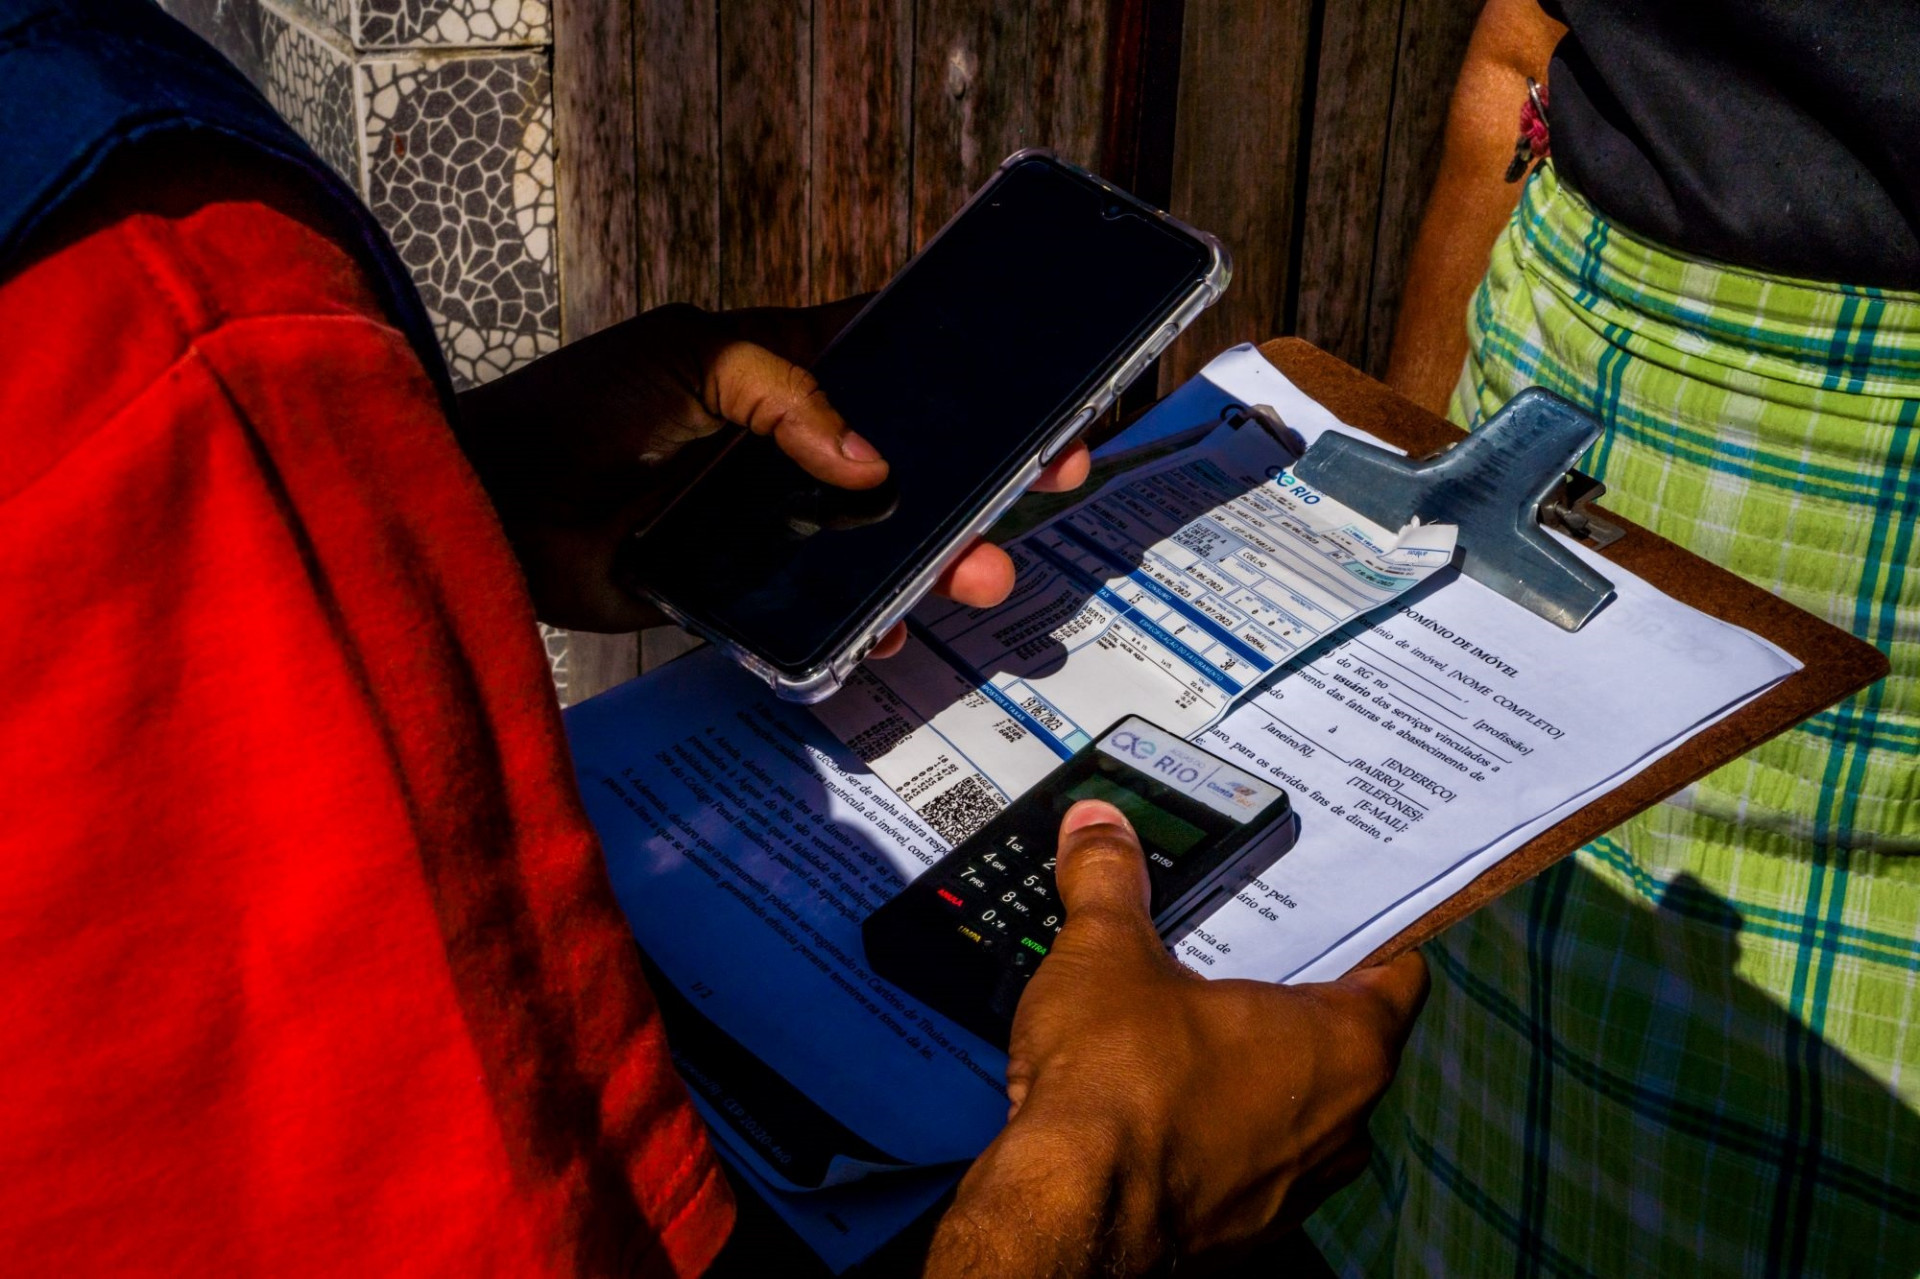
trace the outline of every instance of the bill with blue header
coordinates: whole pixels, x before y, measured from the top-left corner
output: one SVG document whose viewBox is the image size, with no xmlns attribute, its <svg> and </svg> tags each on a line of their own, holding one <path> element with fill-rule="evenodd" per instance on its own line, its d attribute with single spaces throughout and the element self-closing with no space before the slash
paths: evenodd
<svg viewBox="0 0 1920 1279">
<path fill-rule="evenodd" d="M 1348 622 L 1386 605 L 1452 562 L 1455 538 L 1450 525 L 1382 528 L 1300 481 L 1288 469 L 1296 456 L 1288 441 L 1243 412 L 1188 449 L 1127 473 L 1008 546 L 1020 573 L 1015 595 L 1001 606 L 980 611 L 933 600 L 915 612 L 903 654 L 860 669 L 840 694 L 814 709 L 821 719 L 950 843 L 963 839 L 1083 744 L 1120 711 L 1138 713 L 1189 737 L 1217 721 L 1242 694 L 1299 652 Z M 1157 412 L 1187 412 L 1176 399 Z"/>
</svg>

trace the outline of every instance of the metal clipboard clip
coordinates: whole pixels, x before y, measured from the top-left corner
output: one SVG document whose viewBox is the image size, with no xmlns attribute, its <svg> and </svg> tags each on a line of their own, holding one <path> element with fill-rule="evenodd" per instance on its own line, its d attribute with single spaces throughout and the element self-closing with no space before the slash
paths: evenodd
<svg viewBox="0 0 1920 1279">
<path fill-rule="evenodd" d="M 1377 523 L 1395 529 L 1413 520 L 1457 525 L 1462 572 L 1566 630 L 1577 631 L 1615 595 L 1613 584 L 1543 530 L 1542 524 L 1598 547 L 1618 539 L 1623 531 L 1597 518 L 1588 507 L 1604 490 L 1602 483 L 1570 468 L 1600 435 L 1601 423 L 1562 398 L 1537 387 L 1524 390 L 1466 439 L 1429 458 L 1414 460 L 1336 432 L 1324 433 L 1291 468 L 1297 477 Z"/>
</svg>

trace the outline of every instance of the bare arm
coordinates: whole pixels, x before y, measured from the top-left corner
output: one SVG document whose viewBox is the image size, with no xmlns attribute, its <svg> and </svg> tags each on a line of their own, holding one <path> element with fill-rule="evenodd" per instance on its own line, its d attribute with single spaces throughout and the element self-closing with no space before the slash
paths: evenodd
<svg viewBox="0 0 1920 1279">
<path fill-rule="evenodd" d="M 1440 168 L 1412 253 L 1386 379 L 1391 386 L 1424 407 L 1443 413 L 1467 352 L 1466 309 L 1485 271 L 1491 248 L 1518 201 L 1521 186 L 1504 182 L 1504 172 L 1513 154 L 1528 77 L 1544 82 L 1552 51 L 1566 29 L 1543 13 L 1535 0 L 1488 0 L 1475 28 L 1449 110 Z"/>
</svg>

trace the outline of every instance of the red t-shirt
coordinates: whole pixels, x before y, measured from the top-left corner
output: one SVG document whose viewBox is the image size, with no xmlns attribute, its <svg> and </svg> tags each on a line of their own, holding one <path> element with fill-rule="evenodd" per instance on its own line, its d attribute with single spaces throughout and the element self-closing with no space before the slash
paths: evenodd
<svg viewBox="0 0 1920 1279">
<path fill-rule="evenodd" d="M 666 1058 L 660 1023 L 579 801 L 527 592 L 482 488 L 463 460 L 420 362 L 384 317 L 364 277 L 294 192 L 263 176 L 176 152 L 126 166 L 65 221 L 73 230 L 0 282 L 0 679 L 0 1265 L 12 1273 L 147 1270 L 292 1273 L 699 1271 L 723 1241 L 733 1214 L 723 1177 Z"/>
</svg>

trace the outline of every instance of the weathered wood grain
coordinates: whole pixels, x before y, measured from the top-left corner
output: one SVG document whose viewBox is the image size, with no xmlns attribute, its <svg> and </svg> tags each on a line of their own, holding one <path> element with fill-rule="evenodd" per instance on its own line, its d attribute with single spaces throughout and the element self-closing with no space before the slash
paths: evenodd
<svg viewBox="0 0 1920 1279">
<path fill-rule="evenodd" d="M 627 0 L 633 6 L 634 74 L 638 202 L 637 303 L 643 310 L 676 300 L 714 307 L 720 300 L 719 181 L 720 177 L 717 0 Z"/>
<path fill-rule="evenodd" d="M 563 340 L 576 340 L 633 314 L 637 308 L 637 195 L 632 0 L 558 0 L 554 7 L 554 116 Z"/>
<path fill-rule="evenodd" d="M 915 248 L 936 233 L 1005 156 L 1031 142 L 1031 126 L 1027 4 L 1016 0 L 918 0 L 914 65 L 911 232 Z"/>
<path fill-rule="evenodd" d="M 1047 146 L 1067 160 L 1093 169 L 1101 162 L 1105 120 L 1105 95 L 1110 47 L 1108 29 L 1112 4 L 1107 0 L 1039 0 L 1030 9 L 1028 39 L 1031 116 L 1027 145 Z"/>
<path fill-rule="evenodd" d="M 1171 211 L 1194 225 L 1222 237 L 1234 259 L 1234 279 L 1225 297 L 1195 323 L 1162 360 L 1162 393 L 1181 383 L 1222 348 L 1240 341 L 1262 340 L 1280 331 L 1292 249 L 1292 217 L 1311 0 L 1188 0 L 1185 11 Z"/>
<path fill-rule="evenodd" d="M 1392 114 L 1385 148 L 1380 218 L 1374 248 L 1374 275 L 1370 293 L 1366 356 L 1361 367 L 1384 371 L 1405 278 L 1405 267 L 1437 170 L 1447 107 L 1480 6 L 1467 0 L 1405 0 L 1395 71 Z"/>
<path fill-rule="evenodd" d="M 906 260 L 910 251 L 913 0 L 814 0 L 811 165 L 811 295 L 813 301 L 828 301 L 880 287 Z"/>
<path fill-rule="evenodd" d="M 642 673 L 655 670 L 703 646 L 705 642 L 676 626 L 667 625 L 648 629 L 639 634 L 639 662 Z"/>
<path fill-rule="evenodd" d="M 1304 199 L 1297 220 L 1300 232 L 1290 330 L 1338 357 L 1377 374 L 1368 362 L 1368 333 L 1388 129 L 1394 97 L 1394 73 L 1403 0 L 1325 0 L 1321 25 L 1312 113 L 1305 126 L 1308 153 Z"/>
<path fill-rule="evenodd" d="M 1107 52 L 1102 97 L 1103 123 L 1097 172 L 1157 207 L 1168 207 L 1171 197 L 1184 0 L 1111 0 L 1106 21 Z M 1160 364 L 1156 359 L 1121 396 L 1105 420 L 1094 424 L 1089 437 L 1099 439 L 1151 406 L 1159 398 Z"/>
<path fill-rule="evenodd" d="M 640 673 L 640 636 L 636 633 L 605 635 L 574 631 L 567 633 L 569 675 L 562 705 L 571 705 L 633 678 Z"/>
<path fill-rule="evenodd" d="M 1175 372 L 1193 367 L 1190 351 L 1234 337 L 1295 329 L 1369 368 L 1384 356 L 1406 253 L 1429 184 L 1445 102 L 1477 6 L 1470 0 L 1324 0 L 1316 27 L 1312 0 L 812 0 L 783 5 L 767 0 L 627 0 L 633 29 L 636 172 L 636 304 L 807 301 L 876 285 L 945 220 L 1004 155 L 1022 145 L 1048 144 L 1225 234 L 1240 263 L 1230 297 L 1172 363 Z M 620 32 L 590 15 L 617 9 L 623 0 L 575 0 L 575 17 L 560 16 L 560 88 L 569 118 L 592 120 L 599 101 L 619 96 L 618 78 L 592 62 L 617 56 Z M 621 298 L 593 296 L 589 274 L 573 293 L 584 315 L 617 313 Z M 592 227 L 587 200 L 572 216 L 590 242 L 619 244 L 618 226 Z M 591 88 L 574 81 L 572 67 L 586 67 Z M 1308 139 L 1304 169 L 1293 147 Z M 1315 68 L 1311 93 L 1301 68 Z"/>
<path fill-rule="evenodd" d="M 557 222 L 562 341 L 574 341 L 636 313 L 638 302 L 638 198 L 636 178 L 633 5 L 630 0 L 558 0 L 554 6 L 553 97 L 557 191 Z M 561 641 L 567 647 L 565 700 L 572 703 L 638 674 L 637 636 L 570 633 Z"/>
<path fill-rule="evenodd" d="M 729 0 L 720 7 L 719 54 L 720 183 L 719 187 L 720 301 L 723 307 L 806 304 L 810 299 L 810 164 L 812 37 L 811 4 L 788 0 Z"/>
<path fill-rule="evenodd" d="M 1111 0 L 1106 26 L 1108 47 L 1103 95 L 1103 131 L 1098 172 L 1162 208 L 1170 203 L 1184 0 Z"/>
</svg>

